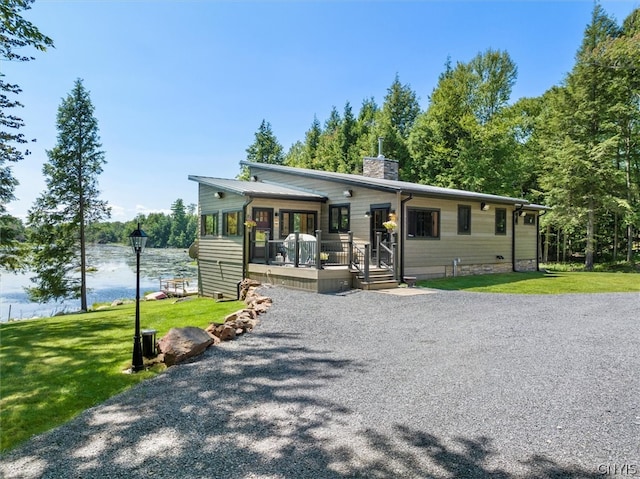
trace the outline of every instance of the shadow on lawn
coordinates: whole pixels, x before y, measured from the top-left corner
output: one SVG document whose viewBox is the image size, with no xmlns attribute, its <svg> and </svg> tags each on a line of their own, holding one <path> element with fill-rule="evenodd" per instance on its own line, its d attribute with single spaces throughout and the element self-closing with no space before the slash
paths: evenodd
<svg viewBox="0 0 640 479">
<path fill-rule="evenodd" d="M 300 347 L 296 334 L 260 334 L 260 346 L 254 341 L 208 350 L 205 359 L 172 368 L 168 372 L 90 410 L 58 429 L 37 437 L 1 458 L 0 473 L 3 477 L 83 477 L 242 478 L 247 477 L 292 478 L 435 478 L 439 477 L 512 479 L 517 477 L 554 478 L 595 478 L 601 475 L 579 469 L 568 470 L 544 457 L 531 456 L 519 467 L 527 473 L 517 475 L 486 465 L 498 452 L 487 437 L 445 439 L 403 424 L 396 424 L 384 432 L 360 426 L 358 411 L 347 408 L 336 398 L 327 397 L 326 388 L 331 382 L 344 380 L 346 374 L 366 373 L 371 365 L 348 360 L 335 359 L 337 353 Z"/>
</svg>

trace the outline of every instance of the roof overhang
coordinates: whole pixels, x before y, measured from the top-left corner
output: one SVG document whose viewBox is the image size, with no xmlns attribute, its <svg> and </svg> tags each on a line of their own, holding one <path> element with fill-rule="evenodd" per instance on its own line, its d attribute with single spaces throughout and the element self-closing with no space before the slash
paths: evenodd
<svg viewBox="0 0 640 479">
<path fill-rule="evenodd" d="M 316 193 L 271 183 L 247 181 L 199 176 L 195 175 L 189 175 L 188 179 L 204 185 L 212 187 L 224 192 L 252 198 L 279 199 L 320 202 L 327 202 L 327 196 Z"/>
</svg>

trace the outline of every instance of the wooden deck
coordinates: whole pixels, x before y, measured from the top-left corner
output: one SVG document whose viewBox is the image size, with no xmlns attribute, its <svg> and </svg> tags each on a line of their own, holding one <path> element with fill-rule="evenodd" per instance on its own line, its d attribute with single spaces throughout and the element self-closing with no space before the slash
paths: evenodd
<svg viewBox="0 0 640 479">
<path fill-rule="evenodd" d="M 198 294 L 196 283 L 192 278 L 174 278 L 164 279 L 160 278 L 160 290 L 171 297 L 184 297 Z"/>
</svg>

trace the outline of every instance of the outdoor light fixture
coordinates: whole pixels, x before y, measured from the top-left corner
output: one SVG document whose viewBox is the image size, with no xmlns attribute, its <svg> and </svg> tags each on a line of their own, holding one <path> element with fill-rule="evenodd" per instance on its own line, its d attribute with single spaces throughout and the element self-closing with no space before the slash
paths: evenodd
<svg viewBox="0 0 640 479">
<path fill-rule="evenodd" d="M 365 217 L 368 218 L 370 218 L 371 214 L 370 211 L 366 211 L 365 213 Z"/>
<path fill-rule="evenodd" d="M 490 205 L 486 204 L 485 202 L 481 202 L 480 207 L 481 211 L 488 211 L 490 209 Z"/>
<path fill-rule="evenodd" d="M 524 217 L 528 214 L 524 211 L 521 211 L 519 215 L 520 217 Z"/>
<path fill-rule="evenodd" d="M 140 229 L 140 223 L 138 223 L 136 230 L 129 235 L 133 251 L 136 255 L 136 300 L 135 323 L 135 330 L 133 350 L 132 368 L 132 372 L 137 372 L 144 369 L 140 330 L 140 313 L 139 309 L 140 295 L 140 256 L 146 244 L 148 237 L 144 231 Z"/>
<path fill-rule="evenodd" d="M 214 195 L 215 198 L 219 199 L 223 198 L 224 195 L 223 192 L 215 192 Z"/>
<path fill-rule="evenodd" d="M 345 197 L 349 198 L 353 196 L 353 191 L 349 189 L 345 190 L 343 192 L 344 197 Z"/>
<path fill-rule="evenodd" d="M 255 182 L 259 181 L 258 180 L 257 176 L 254 175 L 250 177 L 250 181 Z"/>
</svg>

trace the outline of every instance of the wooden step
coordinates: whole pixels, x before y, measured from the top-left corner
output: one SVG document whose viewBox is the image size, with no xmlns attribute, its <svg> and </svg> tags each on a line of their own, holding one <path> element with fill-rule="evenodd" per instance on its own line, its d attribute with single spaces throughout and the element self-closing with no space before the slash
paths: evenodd
<svg viewBox="0 0 640 479">
<path fill-rule="evenodd" d="M 370 281 L 368 282 L 360 281 L 359 284 L 360 289 L 366 290 L 370 290 L 389 289 L 398 287 L 398 282 L 394 280 L 389 280 L 385 281 Z"/>
<path fill-rule="evenodd" d="M 368 281 L 364 281 L 364 275 L 358 271 L 354 272 L 355 278 L 355 287 L 366 290 L 386 289 L 398 287 L 398 281 L 395 280 L 392 273 L 385 269 L 379 269 L 370 269 Z"/>
</svg>

